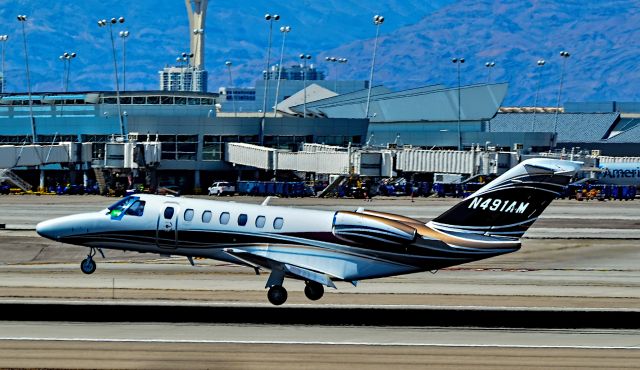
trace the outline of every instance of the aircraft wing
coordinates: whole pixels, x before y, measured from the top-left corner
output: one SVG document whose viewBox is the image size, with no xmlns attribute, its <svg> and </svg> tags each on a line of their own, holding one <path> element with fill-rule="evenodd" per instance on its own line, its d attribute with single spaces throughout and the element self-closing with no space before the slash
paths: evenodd
<svg viewBox="0 0 640 370">
<path fill-rule="evenodd" d="M 336 288 L 335 284 L 333 283 L 332 278 L 340 278 L 321 271 L 316 271 L 289 263 L 270 258 L 250 250 L 245 250 L 238 248 L 226 248 L 224 252 L 250 265 L 258 265 L 266 267 L 272 270 L 278 270 L 288 275 L 292 275 L 303 280 L 310 280 L 329 287 Z M 269 287 L 269 281 L 266 286 Z"/>
</svg>

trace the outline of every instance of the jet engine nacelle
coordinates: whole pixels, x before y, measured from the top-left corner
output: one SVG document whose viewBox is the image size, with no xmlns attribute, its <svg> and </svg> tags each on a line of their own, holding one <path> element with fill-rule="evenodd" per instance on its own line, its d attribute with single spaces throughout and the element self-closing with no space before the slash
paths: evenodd
<svg viewBox="0 0 640 370">
<path fill-rule="evenodd" d="M 387 243 L 401 245 L 411 244 L 415 241 L 417 233 L 415 228 L 394 220 L 355 212 L 343 211 L 337 211 L 334 217 L 332 232 L 337 237 L 344 240 L 361 244 L 370 245 L 376 243 Z"/>
</svg>

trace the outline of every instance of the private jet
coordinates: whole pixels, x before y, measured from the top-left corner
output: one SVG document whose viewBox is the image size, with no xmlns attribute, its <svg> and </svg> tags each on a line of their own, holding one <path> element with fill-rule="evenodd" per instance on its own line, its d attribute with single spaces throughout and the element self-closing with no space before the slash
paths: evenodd
<svg viewBox="0 0 640 370">
<path fill-rule="evenodd" d="M 520 238 L 544 210 L 561 192 L 582 165 L 577 162 L 539 158 L 525 160 L 428 223 L 404 216 L 359 208 L 354 211 L 329 211 L 270 206 L 267 200 L 260 205 L 143 194 L 125 197 L 104 210 L 52 219 L 38 224 L 36 230 L 39 235 L 56 241 L 88 247 L 88 257 L 81 262 L 81 271 L 89 275 L 96 270 L 95 254 L 105 249 L 185 256 L 193 264 L 193 257 L 209 258 L 253 268 L 258 275 L 263 268 L 270 271 L 266 284 L 268 300 L 275 305 L 282 305 L 287 299 L 287 290 L 282 286 L 286 277 L 305 282 L 304 293 L 309 300 L 318 300 L 324 295 L 324 287 L 336 288 L 335 282 L 346 282 L 355 285 L 362 280 L 435 270 L 517 251 L 521 245 Z"/>
</svg>

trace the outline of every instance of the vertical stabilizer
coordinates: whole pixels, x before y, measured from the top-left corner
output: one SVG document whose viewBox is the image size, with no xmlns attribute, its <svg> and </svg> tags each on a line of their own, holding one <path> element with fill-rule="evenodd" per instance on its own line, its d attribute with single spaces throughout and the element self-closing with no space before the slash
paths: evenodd
<svg viewBox="0 0 640 370">
<path fill-rule="evenodd" d="M 542 158 L 537 158 L 524 161 L 505 173 L 438 217 L 428 223 L 430 227 L 443 231 L 471 233 L 500 236 L 522 236 L 544 210 L 563 190 L 565 186 L 569 184 L 573 176 L 581 168 L 581 163 L 568 161 Z"/>
</svg>

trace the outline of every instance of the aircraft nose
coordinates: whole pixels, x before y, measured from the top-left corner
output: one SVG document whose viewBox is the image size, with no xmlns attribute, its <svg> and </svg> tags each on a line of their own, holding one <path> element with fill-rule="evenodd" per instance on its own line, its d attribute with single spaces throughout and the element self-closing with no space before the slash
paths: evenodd
<svg viewBox="0 0 640 370">
<path fill-rule="evenodd" d="M 55 240 L 60 237 L 60 229 L 55 220 L 49 220 L 38 223 L 36 227 L 36 231 L 40 236 Z"/>
</svg>

